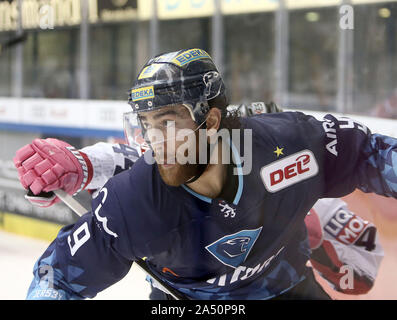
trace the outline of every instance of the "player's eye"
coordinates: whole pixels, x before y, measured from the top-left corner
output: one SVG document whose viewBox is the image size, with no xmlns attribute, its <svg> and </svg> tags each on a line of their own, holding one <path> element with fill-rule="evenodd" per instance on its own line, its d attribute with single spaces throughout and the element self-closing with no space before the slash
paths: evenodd
<svg viewBox="0 0 397 320">
<path fill-rule="evenodd" d="M 162 121 L 162 126 L 166 128 L 175 126 L 175 121 L 171 120 L 164 120 L 166 121 Z"/>
</svg>

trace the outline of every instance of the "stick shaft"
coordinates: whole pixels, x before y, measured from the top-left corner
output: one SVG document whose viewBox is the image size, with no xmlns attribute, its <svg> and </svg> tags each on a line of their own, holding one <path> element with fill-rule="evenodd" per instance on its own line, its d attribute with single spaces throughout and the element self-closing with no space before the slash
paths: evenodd
<svg viewBox="0 0 397 320">
<path fill-rule="evenodd" d="M 55 190 L 54 192 L 58 198 L 62 200 L 68 207 L 78 215 L 81 216 L 89 211 L 91 211 L 82 206 L 80 202 L 79 202 L 69 194 L 62 190 Z"/>
</svg>

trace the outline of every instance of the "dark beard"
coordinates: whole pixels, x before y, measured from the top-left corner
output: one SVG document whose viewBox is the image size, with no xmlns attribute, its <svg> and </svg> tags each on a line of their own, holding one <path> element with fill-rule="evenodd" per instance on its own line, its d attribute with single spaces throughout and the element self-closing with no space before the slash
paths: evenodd
<svg viewBox="0 0 397 320">
<path fill-rule="evenodd" d="M 162 179 L 167 185 L 177 187 L 183 184 L 201 173 L 201 167 L 198 163 L 199 157 L 199 152 L 198 148 L 199 144 L 199 137 L 197 132 L 195 132 L 196 142 L 196 163 L 179 164 L 176 158 L 176 154 L 174 157 L 171 157 L 175 163 L 172 168 L 164 168 L 161 164 L 157 164 L 160 175 Z M 184 156 L 187 157 L 188 155 L 188 150 L 185 150 Z M 164 159 L 164 156 L 159 158 Z"/>
<path fill-rule="evenodd" d="M 186 164 L 182 165 L 177 163 L 171 168 L 164 169 L 161 164 L 157 164 L 160 175 L 162 179 L 167 185 L 176 187 L 183 184 L 191 178 L 199 174 L 199 164 Z"/>
</svg>

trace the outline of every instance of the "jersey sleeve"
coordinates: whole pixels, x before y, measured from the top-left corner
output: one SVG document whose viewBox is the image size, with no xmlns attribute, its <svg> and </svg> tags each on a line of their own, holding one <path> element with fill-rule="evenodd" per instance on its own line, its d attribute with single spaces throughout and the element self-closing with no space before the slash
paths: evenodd
<svg viewBox="0 0 397 320">
<path fill-rule="evenodd" d="M 95 190 L 100 188 L 107 182 L 109 178 L 125 170 L 129 170 L 139 157 L 139 153 L 137 149 L 128 146 L 124 144 L 112 144 L 101 142 L 91 145 L 80 150 L 85 153 L 91 162 L 93 169 L 93 177 L 86 189 L 91 190 Z"/>
<path fill-rule="evenodd" d="M 310 263 L 335 290 L 348 294 L 363 294 L 368 292 L 372 287 L 375 281 L 382 260 L 384 256 L 384 252 L 379 240 L 376 227 L 371 223 L 363 219 L 349 210 L 345 202 L 339 199 L 320 199 L 312 209 L 319 219 L 323 232 L 323 240 L 319 247 L 312 251 Z"/>
<path fill-rule="evenodd" d="M 310 136 L 305 138 L 311 141 L 316 135 L 316 153 L 321 159 L 324 176 L 324 192 L 322 198 L 336 198 L 351 193 L 356 187 L 365 192 L 371 192 L 386 196 L 397 198 L 397 139 L 379 134 L 372 134 L 367 127 L 347 117 L 337 118 L 329 114 L 325 116 L 323 121 L 318 121 L 313 117 L 298 113 L 301 122 L 305 128 L 305 132 Z"/>
<path fill-rule="evenodd" d="M 28 291 L 27 299 L 53 299 L 58 300 L 91 298 L 101 291 L 123 278 L 130 270 L 134 257 L 123 218 L 122 213 L 117 197 L 112 190 L 112 184 L 110 180 L 100 191 L 97 198 L 93 200 L 93 210 L 82 216 L 75 224 L 67 226 L 61 229 L 56 238 L 50 245 L 36 263 L 33 270 L 34 278 Z"/>
</svg>

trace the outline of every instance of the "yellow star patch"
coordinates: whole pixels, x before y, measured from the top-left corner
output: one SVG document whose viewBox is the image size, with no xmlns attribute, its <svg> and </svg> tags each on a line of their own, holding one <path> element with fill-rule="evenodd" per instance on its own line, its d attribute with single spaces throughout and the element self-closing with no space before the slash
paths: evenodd
<svg viewBox="0 0 397 320">
<path fill-rule="evenodd" d="M 281 149 L 277 146 L 275 151 L 273 152 L 276 153 L 277 157 L 281 156 L 279 155 L 285 155 L 283 153 L 283 149 L 285 148 L 281 148 Z"/>
</svg>

